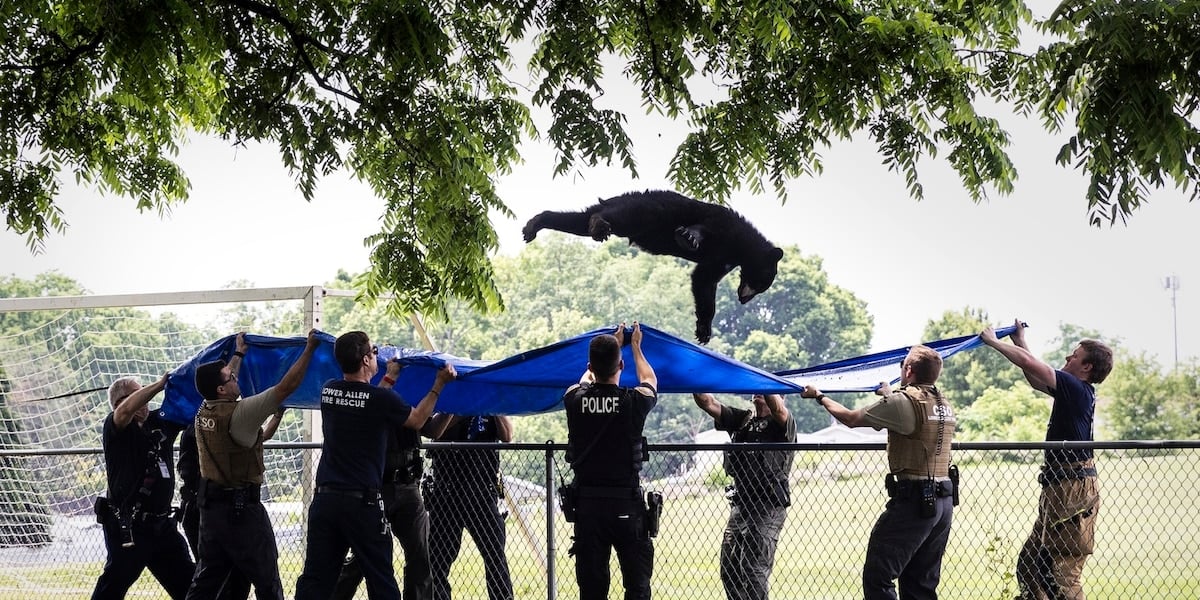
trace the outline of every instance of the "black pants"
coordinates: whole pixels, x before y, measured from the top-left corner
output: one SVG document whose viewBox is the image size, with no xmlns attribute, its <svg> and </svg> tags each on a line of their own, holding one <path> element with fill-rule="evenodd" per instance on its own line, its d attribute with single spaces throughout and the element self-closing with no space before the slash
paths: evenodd
<svg viewBox="0 0 1200 600">
<path fill-rule="evenodd" d="M 611 551 L 615 549 L 622 574 L 626 600 L 648 600 L 650 596 L 650 582 L 653 570 L 653 545 L 644 528 L 644 509 L 640 500 L 580 497 L 575 530 L 576 573 L 581 600 L 607 600 L 610 583 L 610 571 L 609 567 Z"/>
<path fill-rule="evenodd" d="M 207 600 L 216 597 L 232 574 L 238 574 L 253 585 L 257 600 L 283 600 L 283 590 L 278 569 L 278 552 L 274 533 L 268 514 L 258 499 L 256 490 L 253 498 L 249 498 L 239 513 L 231 499 L 218 499 L 208 498 L 201 500 L 200 523 L 199 561 L 187 596 L 188 600 Z"/>
<path fill-rule="evenodd" d="M 133 547 L 122 547 L 120 532 L 116 520 L 110 517 L 103 524 L 104 539 L 108 554 L 104 569 L 98 579 L 92 595 L 93 600 L 121 600 L 136 581 L 147 567 L 173 600 L 182 600 L 186 595 L 195 567 L 190 557 L 187 545 L 174 520 L 166 517 L 158 517 L 143 521 L 134 521 L 131 526 L 134 543 Z"/>
<path fill-rule="evenodd" d="M 385 511 L 393 534 L 399 542 L 404 553 L 403 588 L 403 600 L 428 600 L 432 593 L 429 535 L 430 527 L 430 517 L 424 505 L 417 483 L 385 485 L 384 498 Z M 353 598 L 359 585 L 364 579 L 363 571 L 355 554 L 351 555 L 344 563 L 336 584 L 332 600 L 349 600 Z"/>
<path fill-rule="evenodd" d="M 766 600 L 769 596 L 769 578 L 773 567 L 778 540 L 787 515 L 786 507 L 767 507 L 759 505 L 748 507 L 733 502 L 730 511 L 730 516 L 724 532 L 720 553 L 720 576 L 727 600 Z"/>
<path fill-rule="evenodd" d="M 513 590 L 509 567 L 505 554 L 506 538 L 504 519 L 498 511 L 495 482 L 489 481 L 473 483 L 445 481 L 438 479 L 429 499 L 430 517 L 430 546 L 433 577 L 433 600 L 450 600 L 452 595 L 448 577 L 451 566 L 459 554 L 464 529 L 470 535 L 484 562 L 486 587 L 489 600 L 512 600 Z"/>
<path fill-rule="evenodd" d="M 401 596 L 395 577 L 392 562 L 392 541 L 386 524 L 381 498 L 365 499 L 334 493 L 317 493 L 309 507 L 307 541 L 304 567 L 296 586 L 296 600 L 329 600 L 333 594 L 339 574 L 348 551 L 353 550 L 365 579 L 369 598 L 373 600 L 398 600 Z"/>
<path fill-rule="evenodd" d="M 189 494 L 181 490 L 182 529 L 193 557 L 199 558 L 199 544 L 200 510 L 195 493 Z M 235 570 L 230 573 L 217 595 L 215 600 L 245 600 L 249 598 L 250 588 L 250 583 L 240 572 Z"/>
<path fill-rule="evenodd" d="M 941 563 L 950 533 L 953 510 L 952 497 L 936 497 L 934 517 L 920 517 L 919 498 L 894 498 L 888 501 L 884 513 L 880 516 L 871 533 L 863 572 L 864 600 L 892 600 L 897 598 L 895 582 L 899 581 L 899 598 L 906 600 L 932 600 L 937 598 L 936 588 L 940 580 Z"/>
</svg>

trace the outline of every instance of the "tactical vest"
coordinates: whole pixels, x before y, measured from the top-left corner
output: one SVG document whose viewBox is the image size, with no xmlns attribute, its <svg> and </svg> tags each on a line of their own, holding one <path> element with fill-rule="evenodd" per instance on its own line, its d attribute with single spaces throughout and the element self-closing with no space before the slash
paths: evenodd
<svg viewBox="0 0 1200 600">
<path fill-rule="evenodd" d="M 195 429 L 201 476 L 222 487 L 234 488 L 262 484 L 265 467 L 263 460 L 263 436 L 260 428 L 254 445 L 248 448 L 241 446 L 234 441 L 230 432 L 233 413 L 237 406 L 236 401 L 211 401 L 205 400 L 197 413 Z"/>
<path fill-rule="evenodd" d="M 950 451 L 956 424 L 956 419 L 953 409 L 934 386 L 909 385 L 902 388 L 898 391 L 912 404 L 918 417 L 918 426 L 912 435 L 903 435 L 889 431 L 888 435 L 887 452 L 890 472 L 922 476 L 947 477 L 950 460 Z"/>
<path fill-rule="evenodd" d="M 568 448 L 566 457 L 575 473 L 577 484 L 585 486 L 638 486 L 644 451 L 642 433 L 644 421 L 636 418 L 634 403 L 641 392 L 613 385 L 581 384 L 565 402 L 568 426 Z"/>
<path fill-rule="evenodd" d="M 499 449 L 439 449 L 428 451 L 435 477 L 440 481 L 446 480 L 467 483 L 492 483 L 497 479 L 500 469 Z M 474 416 L 465 418 L 444 432 L 438 441 L 465 442 L 498 442 L 494 416 Z"/>
<path fill-rule="evenodd" d="M 756 508 L 771 507 L 781 507 L 791 505 L 787 482 L 787 475 L 793 460 L 794 451 L 779 451 L 755 450 L 753 451 L 725 452 L 724 463 L 725 471 L 733 480 L 743 506 Z M 758 416 L 751 412 L 745 424 L 730 433 L 731 443 L 769 443 L 790 441 L 778 432 L 779 426 L 774 423 L 772 416 Z"/>
</svg>

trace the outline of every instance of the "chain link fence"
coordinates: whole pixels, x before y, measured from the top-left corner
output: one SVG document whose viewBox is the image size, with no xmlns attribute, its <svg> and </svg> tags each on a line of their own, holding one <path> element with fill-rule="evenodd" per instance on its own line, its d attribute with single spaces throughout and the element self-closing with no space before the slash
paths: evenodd
<svg viewBox="0 0 1200 600">
<path fill-rule="evenodd" d="M 1200 543 L 1200 519 L 1195 510 L 1200 492 L 1200 442 L 1111 442 L 1094 444 L 1101 495 L 1094 554 L 1087 562 L 1082 581 L 1090 599 L 1200 598 L 1200 568 L 1195 559 Z M 860 599 L 861 572 L 868 536 L 887 499 L 883 483 L 886 465 L 882 444 L 779 444 L 766 451 L 798 449 L 789 479 L 792 502 L 779 540 L 770 593 L 775 598 Z M 0 450 L 0 462 L 32 477 L 31 490 L 56 500 L 48 506 L 29 505 L 6 510 L 0 547 L 0 600 L 87 598 L 106 558 L 103 539 L 89 507 L 94 496 L 103 492 L 103 464 L 97 449 L 53 452 Z M 1016 597 L 1016 558 L 1037 517 L 1040 488 L 1037 477 L 1044 449 L 1065 444 L 965 443 L 955 445 L 954 458 L 962 473 L 961 497 L 943 564 L 940 597 L 951 599 L 1002 599 Z M 647 488 L 659 490 L 666 499 L 656 549 L 652 592 L 659 598 L 723 599 L 718 556 L 729 507 L 724 490 L 729 481 L 721 465 L 722 453 L 747 450 L 736 445 L 654 445 L 643 475 Z M 546 490 L 571 477 L 563 458 L 564 444 L 501 444 L 504 495 L 495 505 L 505 524 L 504 556 L 515 598 L 578 598 L 573 559 L 568 556 L 572 532 Z M 321 451 L 308 444 L 268 445 L 268 462 L 296 467 L 268 470 L 266 500 L 279 545 L 281 575 L 289 597 L 303 564 L 306 498 L 303 465 L 315 464 Z M 488 599 L 485 561 L 476 543 L 496 549 L 500 541 L 466 527 L 448 577 L 455 599 Z M 52 492 L 62 482 L 37 480 L 38 474 L 66 472 L 96 483 L 88 496 L 68 499 Z M 454 492 L 438 498 L 439 505 L 466 520 L 482 506 L 462 493 L 464 510 L 454 513 Z M 166 597 L 147 572 L 128 595 L 132 598 Z M 624 593 L 614 557 L 612 598 Z M 396 572 L 402 573 L 403 553 L 396 545 Z"/>
</svg>

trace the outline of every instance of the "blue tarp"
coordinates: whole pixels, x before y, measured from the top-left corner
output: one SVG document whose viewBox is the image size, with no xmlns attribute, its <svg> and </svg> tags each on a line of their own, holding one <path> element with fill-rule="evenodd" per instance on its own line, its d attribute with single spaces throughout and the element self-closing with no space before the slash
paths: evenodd
<svg viewBox="0 0 1200 600">
<path fill-rule="evenodd" d="M 606 327 L 498 361 L 467 360 L 447 354 L 391 347 L 380 347 L 380 368 L 374 383 L 382 377 L 387 359 L 396 358 L 405 365 L 394 387 L 403 397 L 415 403 L 430 389 L 436 373 L 447 361 L 455 366 L 459 378 L 444 388 L 436 410 L 458 414 L 492 414 L 523 415 L 559 410 L 563 391 L 578 381 L 586 368 L 588 343 L 596 335 L 614 331 Z M 643 351 L 656 373 L 660 393 L 797 393 L 810 382 L 828 393 L 870 391 L 882 380 L 898 380 L 898 365 L 908 351 L 903 348 L 803 369 L 772 374 L 643 324 Z M 306 343 L 305 337 L 279 338 L 246 334 L 248 349 L 239 372 L 239 386 L 246 397 L 277 383 L 301 353 Z M 230 359 L 235 346 L 235 335 L 221 338 L 170 374 L 161 410 L 166 418 L 182 423 L 192 420 L 201 400 L 194 386 L 195 367 L 211 360 Z M 301 387 L 285 402 L 285 406 L 318 409 L 320 390 L 325 381 L 342 376 L 333 356 L 334 336 L 319 332 L 320 343 Z M 927 343 L 945 357 L 981 344 L 978 335 Z M 622 386 L 637 384 L 627 332 L 623 356 L 627 367 L 622 376 Z M 999 338 L 1011 334 L 1012 327 L 996 331 Z"/>
</svg>

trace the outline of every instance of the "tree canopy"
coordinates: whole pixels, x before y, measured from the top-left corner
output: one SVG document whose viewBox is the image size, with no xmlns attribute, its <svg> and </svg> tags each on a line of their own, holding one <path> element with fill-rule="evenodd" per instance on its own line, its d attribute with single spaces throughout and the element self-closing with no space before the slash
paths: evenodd
<svg viewBox="0 0 1200 600">
<path fill-rule="evenodd" d="M 25 235 L 33 250 L 69 220 L 56 201 L 64 178 L 136 200 L 139 209 L 163 211 L 188 197 L 189 181 L 173 157 L 189 132 L 275 146 L 305 199 L 312 199 L 319 179 L 341 168 L 354 173 L 387 202 L 379 232 L 365 240 L 373 250 L 370 270 L 356 282 L 369 299 L 393 292 L 393 311 L 444 314 L 453 299 L 485 311 L 503 307 L 490 258 L 498 242 L 488 214 L 510 214 L 495 184 L 519 160 L 521 143 L 546 138 L 559 155 L 547 175 L 614 161 L 638 175 L 625 112 L 636 108 L 688 123 L 690 132 L 676 149 L 668 174 L 681 193 L 724 203 L 738 187 L 784 196 L 788 179 L 821 173 L 821 150 L 835 140 L 866 136 L 890 168 L 904 175 L 911 196 L 922 197 L 918 163 L 941 154 L 974 200 L 1011 190 L 1017 175 L 1008 153 L 1009 137 L 988 109 L 1013 110 L 1037 116 L 1048 130 L 1069 133 L 1057 161 L 1086 172 L 1088 217 L 1094 225 L 1128 218 L 1154 188 L 1171 184 L 1197 194 L 1199 134 L 1195 121 L 1200 83 L 1200 1 L 1065 0 L 1046 19 L 1036 19 L 1022 1 L 946 3 L 910 0 L 738 3 L 674 0 L 665 2 L 293 1 L 238 0 L 177 2 L 9 0 L 0 11 L 0 204 L 9 230 Z M 613 106 L 605 96 L 602 77 L 618 70 L 641 91 L 641 107 Z M 535 128 L 534 110 L 549 112 L 549 126 Z M 1023 40 L 1036 33 L 1049 41 L 1027 50 Z"/>
</svg>

